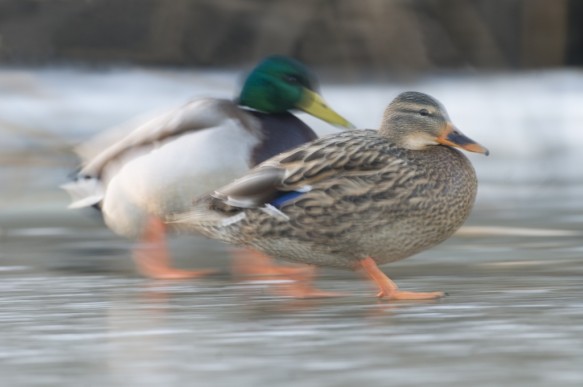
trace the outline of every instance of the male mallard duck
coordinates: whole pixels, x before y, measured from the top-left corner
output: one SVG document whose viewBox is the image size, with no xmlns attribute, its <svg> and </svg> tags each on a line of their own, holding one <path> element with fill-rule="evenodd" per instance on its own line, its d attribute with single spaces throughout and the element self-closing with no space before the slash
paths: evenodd
<svg viewBox="0 0 583 387">
<path fill-rule="evenodd" d="M 175 110 L 144 123 L 103 149 L 91 149 L 92 143 L 83 147 L 82 152 L 87 155 L 77 180 L 63 187 L 76 199 L 70 207 L 75 208 L 97 205 L 102 211 L 106 225 L 118 234 L 148 242 L 147 247 L 135 248 L 134 257 L 140 272 L 154 278 L 191 278 L 206 274 L 209 270 L 187 271 L 172 268 L 165 243 L 166 226 L 162 219 L 172 213 L 185 211 L 191 206 L 193 198 L 217 188 L 242 175 L 255 165 L 283 151 L 317 138 L 313 130 L 289 112 L 293 110 L 301 110 L 332 124 L 344 127 L 353 127 L 350 123 L 328 107 L 317 91 L 317 79 L 304 65 L 292 59 L 280 56 L 272 56 L 261 62 L 248 76 L 236 101 L 209 98 L 195 100 Z"/>
<path fill-rule="evenodd" d="M 197 200 L 190 212 L 175 215 L 170 221 L 198 231 L 209 237 L 253 248 L 263 253 L 292 261 L 315 265 L 364 271 L 380 288 L 379 297 L 390 299 L 430 299 L 442 296 L 441 292 L 418 293 L 402 291 L 376 266 L 405 258 L 444 241 L 460 227 L 470 213 L 477 191 L 475 171 L 467 158 L 452 147 L 457 147 L 473 152 L 488 154 L 486 149 L 464 135 L 451 123 L 444 107 L 434 98 L 418 92 L 404 92 L 387 106 L 380 130 L 353 130 L 331 135 L 311 142 L 267 160 L 236 181 Z"/>
</svg>

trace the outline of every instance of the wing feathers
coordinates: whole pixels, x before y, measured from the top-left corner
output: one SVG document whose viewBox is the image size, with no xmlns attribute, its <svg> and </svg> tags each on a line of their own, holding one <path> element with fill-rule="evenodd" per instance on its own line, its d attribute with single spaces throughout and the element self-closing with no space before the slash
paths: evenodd
<svg viewBox="0 0 583 387">
<path fill-rule="evenodd" d="M 258 168 L 241 178 L 236 180 L 232 183 L 214 192 L 211 196 L 229 206 L 243 208 L 250 208 L 257 207 L 269 202 L 275 198 L 282 181 L 285 175 L 285 170 L 281 168 L 267 166 Z"/>
<path fill-rule="evenodd" d="M 87 147 L 92 144 L 86 145 L 79 151 L 85 154 L 98 154 L 87 162 L 80 173 L 93 176 L 100 176 L 104 168 L 111 162 L 117 159 L 127 152 L 140 147 L 151 145 L 164 140 L 187 132 L 200 130 L 220 125 L 226 119 L 235 119 L 241 121 L 244 127 L 254 129 L 253 118 L 239 109 L 232 101 L 208 98 L 193 101 L 179 108 L 144 122 L 135 129 L 113 143 L 99 153 L 88 151 Z"/>
<path fill-rule="evenodd" d="M 216 191 L 212 195 L 214 208 L 228 212 L 241 208 L 259 208 L 272 202 L 284 192 L 305 192 L 318 187 L 325 188 L 328 183 L 323 182 L 331 176 L 348 178 L 348 187 L 352 186 L 351 180 L 353 175 L 373 175 L 378 173 L 382 168 L 398 160 L 387 150 L 393 146 L 372 130 L 355 130 L 336 134 L 319 139 L 279 155 L 263 163 L 238 180 Z"/>
</svg>

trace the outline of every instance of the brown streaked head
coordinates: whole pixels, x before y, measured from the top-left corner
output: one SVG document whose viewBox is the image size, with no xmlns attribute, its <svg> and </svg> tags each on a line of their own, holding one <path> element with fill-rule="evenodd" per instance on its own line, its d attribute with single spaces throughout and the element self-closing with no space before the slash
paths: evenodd
<svg viewBox="0 0 583 387">
<path fill-rule="evenodd" d="M 434 145 L 441 145 L 460 148 L 469 151 L 488 155 L 490 151 L 465 135 L 451 123 L 447 112 L 441 103 L 429 95 L 418 92 L 404 92 L 395 98 L 389 105 L 385 111 L 382 124 L 379 133 L 390 139 L 399 146 L 413 150 L 422 150 Z"/>
</svg>

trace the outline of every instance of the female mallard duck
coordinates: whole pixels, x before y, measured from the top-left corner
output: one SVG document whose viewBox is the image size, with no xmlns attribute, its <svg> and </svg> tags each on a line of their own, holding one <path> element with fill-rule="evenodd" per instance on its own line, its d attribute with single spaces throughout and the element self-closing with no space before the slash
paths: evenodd
<svg viewBox="0 0 583 387">
<path fill-rule="evenodd" d="M 416 92 L 405 92 L 398 96 L 386 109 L 380 130 L 352 130 L 324 137 L 267 160 L 241 178 L 211 194 L 198 199 L 190 212 L 175 215 L 171 221 L 196 230 L 209 237 L 250 247 L 272 256 L 303 263 L 364 271 L 380 288 L 379 297 L 390 299 L 430 299 L 442 296 L 441 292 L 418 293 L 402 291 L 376 266 L 405 258 L 444 241 L 460 227 L 470 213 L 477 192 L 477 182 L 474 170 L 467 158 L 452 147 L 457 147 L 473 152 L 488 154 L 486 149 L 464 135 L 451 123 L 444 107 L 430 96 Z"/>
<path fill-rule="evenodd" d="M 209 98 L 196 100 L 168 113 L 150 120 L 103 148 L 95 141 L 82 147 L 81 152 L 86 156 L 78 180 L 63 187 L 76 199 L 70 207 L 75 208 L 97 205 L 102 211 L 106 224 L 118 234 L 148 242 L 148 246 L 135 248 L 134 257 L 140 271 L 145 275 L 155 278 L 191 278 L 206 274 L 209 270 L 195 271 L 178 270 L 171 267 L 165 243 L 166 226 L 162 219 L 170 214 L 190 209 L 192 198 L 211 191 L 242 175 L 255 165 L 281 152 L 317 138 L 313 130 L 289 112 L 293 109 L 301 110 L 332 124 L 347 127 L 353 126 L 328 107 L 317 91 L 317 81 L 308 69 L 297 61 L 282 56 L 272 56 L 261 62 L 247 77 L 237 101 Z"/>
</svg>

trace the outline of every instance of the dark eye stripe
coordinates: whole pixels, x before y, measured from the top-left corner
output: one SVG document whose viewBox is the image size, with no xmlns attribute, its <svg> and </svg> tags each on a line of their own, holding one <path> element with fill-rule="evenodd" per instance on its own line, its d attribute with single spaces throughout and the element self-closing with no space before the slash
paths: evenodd
<svg viewBox="0 0 583 387">
<path fill-rule="evenodd" d="M 405 108 L 399 110 L 404 113 L 416 114 L 420 114 L 421 111 L 425 111 L 427 114 L 424 116 L 432 116 L 435 114 L 424 108 L 420 109 L 416 108 Z"/>
</svg>

